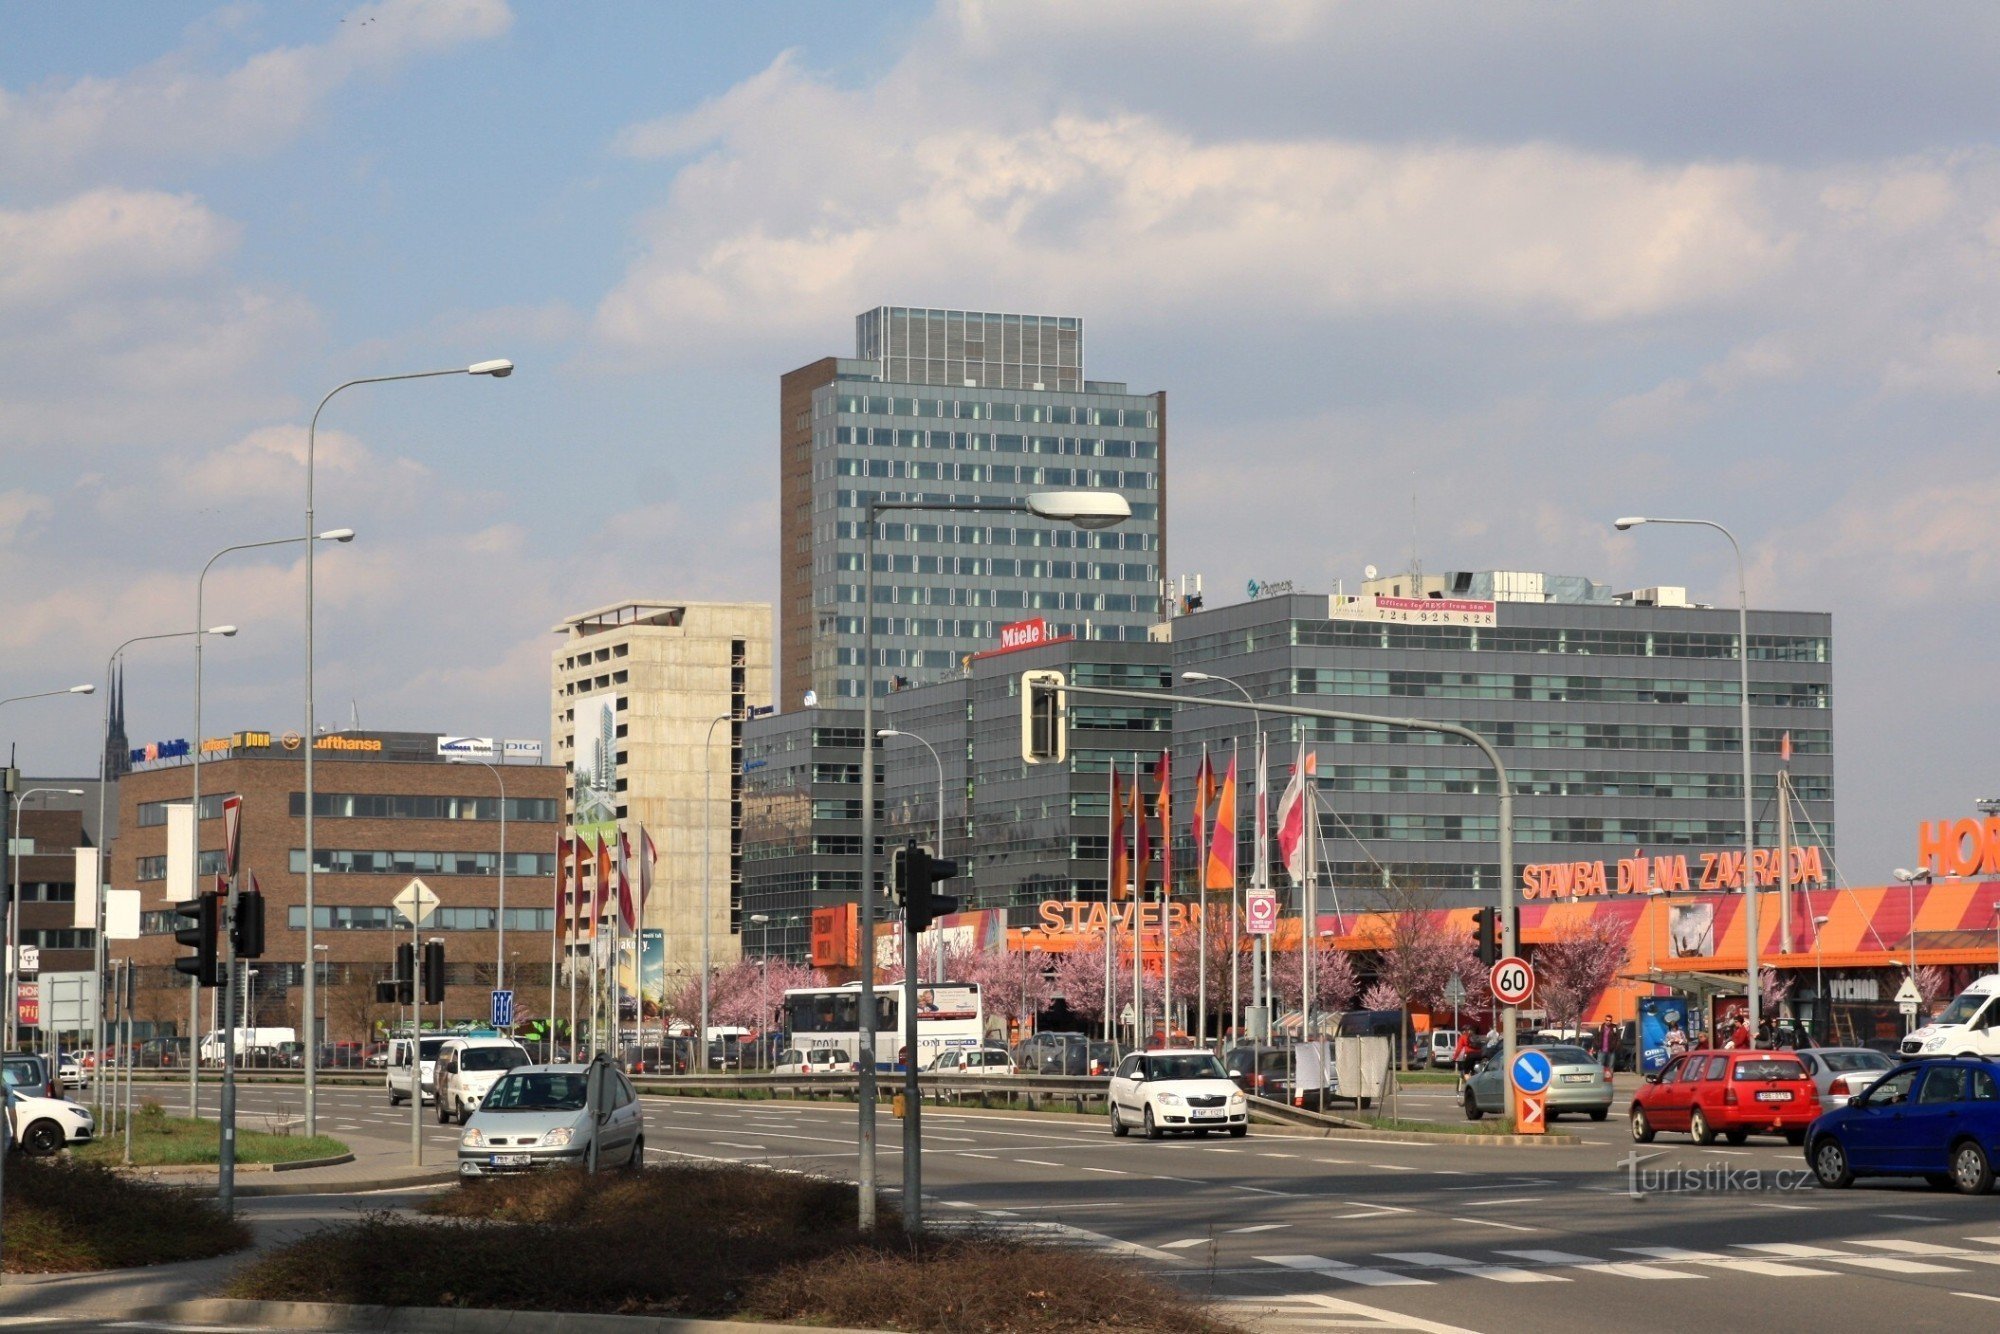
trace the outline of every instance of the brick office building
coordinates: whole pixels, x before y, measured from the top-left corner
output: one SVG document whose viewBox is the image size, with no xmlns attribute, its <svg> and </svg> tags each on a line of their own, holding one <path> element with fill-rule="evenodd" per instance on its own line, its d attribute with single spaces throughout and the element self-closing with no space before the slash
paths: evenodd
<svg viewBox="0 0 2000 1334">
<path fill-rule="evenodd" d="M 394 1020 L 394 1009 L 373 1003 L 373 983 L 389 974 L 396 944 L 409 939 L 409 925 L 389 905 L 412 878 L 422 878 L 442 902 L 421 935 L 446 942 L 447 1021 L 485 1020 L 497 965 L 502 782 L 505 788 L 507 978 L 522 1018 L 545 1015 L 563 770 L 549 765 L 496 763 L 498 774 L 479 764 L 442 762 L 434 733 L 352 732 L 319 737 L 315 762 L 316 925 L 323 1033 L 328 1040 L 363 1040 L 377 1021 Z M 305 961 L 303 757 L 296 743 L 267 733 L 243 732 L 203 743 L 199 884 L 209 885 L 222 860 L 224 795 L 243 796 L 240 866 L 246 889 L 253 873 L 266 897 L 267 947 L 238 999 L 262 1026 L 299 1026 Z M 186 981 L 170 972 L 172 960 L 187 951 L 172 938 L 178 924 L 167 896 L 167 806 L 190 800 L 190 769 L 186 763 L 135 771 L 119 783 L 120 819 L 110 861 L 110 884 L 142 891 L 142 938 L 109 942 L 113 958 L 132 957 L 139 966 L 138 1018 L 184 1027 L 189 1012 Z M 204 995 L 200 1028 L 215 1027 L 215 995 Z"/>
</svg>

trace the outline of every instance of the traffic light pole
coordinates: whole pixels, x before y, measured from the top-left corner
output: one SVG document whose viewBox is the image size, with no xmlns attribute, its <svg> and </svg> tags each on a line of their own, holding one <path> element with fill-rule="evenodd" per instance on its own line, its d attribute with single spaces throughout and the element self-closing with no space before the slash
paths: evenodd
<svg viewBox="0 0 2000 1334">
<path fill-rule="evenodd" d="M 412 937 L 411 954 L 411 1030 L 407 1048 L 410 1073 L 410 1100 L 412 1109 L 411 1136 L 412 1166 L 422 1167 L 421 1013 L 425 995 L 422 983 L 423 961 L 423 946 L 420 938 L 421 920 L 416 912 L 411 914 Z"/>
<path fill-rule="evenodd" d="M 236 961 L 234 924 L 237 907 L 239 874 L 232 871 L 228 881 L 228 890 L 217 926 L 218 944 L 225 952 L 221 979 L 224 991 L 222 1034 L 222 1053 L 223 1063 L 219 1136 L 218 1203 L 226 1216 L 233 1216 L 236 1118 L 236 1086 L 234 1068 L 236 1016 L 235 986 L 236 982 Z"/>
<path fill-rule="evenodd" d="M 1096 699 L 1116 699 L 1152 703 L 1182 703 L 1276 715 L 1352 722 L 1450 735 L 1478 747 L 1495 772 L 1498 798 L 1499 887 L 1503 954 L 1514 955 L 1519 949 L 1515 917 L 1515 882 L 1513 798 L 1507 772 L 1498 752 L 1488 740 L 1468 727 L 1425 719 L 1397 717 L 1176 694 L 1169 691 L 1148 691 L 1064 684 L 1056 673 L 1026 673 L 1022 682 L 1024 715 L 1032 719 L 1036 696 L 1041 693 L 1065 694 Z M 1504 1068 L 1511 1070 L 1516 1052 L 1518 1011 L 1516 1006 L 1505 1006 L 1501 1012 Z M 1024 757 L 1033 762 L 1059 761 L 1066 742 L 1054 740 L 1050 755 Z M 1036 676 L 1055 676 L 1055 680 L 1038 680 Z"/>
<path fill-rule="evenodd" d="M 921 1136 L 920 1126 L 921 1092 L 918 1071 L 919 1056 L 917 999 L 918 993 L 917 937 L 906 916 L 903 945 L 905 979 L 903 988 L 904 1096 L 902 1218 L 906 1233 L 914 1237 L 922 1233 Z M 912 879 L 910 889 L 911 895 L 927 892 L 927 887 L 917 887 Z"/>
</svg>

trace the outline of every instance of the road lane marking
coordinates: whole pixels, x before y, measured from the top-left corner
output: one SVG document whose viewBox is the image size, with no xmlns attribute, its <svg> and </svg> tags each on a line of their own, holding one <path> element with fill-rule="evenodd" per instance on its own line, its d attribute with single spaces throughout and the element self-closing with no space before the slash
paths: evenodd
<svg viewBox="0 0 2000 1334">
<path fill-rule="evenodd" d="M 1852 1244 L 1892 1251 L 1908 1255 L 1947 1258 L 1961 1261 L 1991 1265 L 2000 1265 L 2000 1255 L 1984 1254 L 1956 1247 L 1896 1239 L 1856 1239 Z"/>
<path fill-rule="evenodd" d="M 1540 1230 L 1534 1227 L 1518 1225 L 1500 1222 L 1493 1220 L 1470 1218 L 1455 1218 L 1451 1221 L 1477 1225 L 1498 1228 L 1520 1232 L 1532 1232 Z"/>
<path fill-rule="evenodd" d="M 1625 1263 L 1599 1260 L 1592 1257 L 1562 1251 L 1541 1249 L 1499 1250 L 1497 1254 L 1548 1265 L 1557 1265 L 1592 1272 L 1644 1280 L 1669 1280 L 1696 1279 L 1701 1276 L 1637 1263 Z"/>
<path fill-rule="evenodd" d="M 993 1154 L 968 1151 L 955 1151 L 955 1156 L 967 1158 L 974 1158 L 990 1160 L 996 1159 L 998 1155 Z"/>
<path fill-rule="evenodd" d="M 1963 1269 L 1907 1259 L 1880 1257 L 1857 1257 L 1822 1247 L 1793 1243 L 1737 1244 L 1736 1248 L 1793 1259 L 1826 1260 L 1884 1272 L 1912 1274 L 1919 1273 L 1964 1273 Z"/>
<path fill-rule="evenodd" d="M 1620 1252 L 1642 1255 L 1671 1263 L 1716 1266 L 1738 1272 L 1773 1277 L 1812 1277 L 1835 1276 L 1834 1271 L 1768 1261 L 1748 1260 L 1713 1252 L 1694 1251 L 1676 1247 L 1617 1247 Z"/>
<path fill-rule="evenodd" d="M 1497 1199 L 1482 1199 L 1465 1202 L 1463 1207 L 1495 1207 L 1521 1203 L 1538 1202 L 1546 1197 L 1509 1197 Z"/>
<path fill-rule="evenodd" d="M 1883 1218 L 1906 1221 L 1941 1222 L 1946 1221 L 1942 1216 L 1913 1215 L 1907 1214 L 1882 1214 Z"/>
<path fill-rule="evenodd" d="M 1402 1165 L 1385 1163 L 1371 1163 L 1366 1165 L 1382 1170 L 1399 1171 L 1416 1171 L 1416 1168 Z"/>
<path fill-rule="evenodd" d="M 1231 1234 L 1248 1234 L 1289 1228 L 1292 1224 L 1284 1223 L 1267 1223 L 1227 1229 Z"/>
<path fill-rule="evenodd" d="M 1281 1296 L 1232 1298 L 1231 1304 L 1245 1312 L 1254 1328 L 1315 1330 L 1350 1329 L 1411 1331 L 1415 1334 L 1471 1334 L 1462 1327 L 1438 1323 L 1321 1294 L 1290 1294 Z"/>
<path fill-rule="evenodd" d="M 1970 1292 L 1956 1291 L 1951 1295 L 1972 1299 L 1994 1302 L 2000 1302 L 2000 1296 L 1995 1296 Z"/>
<path fill-rule="evenodd" d="M 1257 1256 L 1258 1260 L 1285 1268 L 1317 1273 L 1366 1286 L 1429 1286 L 1433 1281 L 1414 1276 L 1358 1266 L 1324 1257 L 1309 1255 Z"/>
<path fill-rule="evenodd" d="M 749 1150 L 764 1151 L 765 1145 L 727 1141 L 709 1141 L 713 1145 L 723 1147 L 732 1147 Z"/>
<path fill-rule="evenodd" d="M 1229 1189 L 1279 1198 L 1299 1198 L 1291 1193 L 1254 1187 L 1231 1183 L 1215 1183 L 1223 1185 Z"/>
<path fill-rule="evenodd" d="M 1127 1175 L 1128 1173 L 1122 1170 L 1087 1166 L 1081 1169 L 1087 1172 L 1102 1174 L 1121 1175 Z"/>
<path fill-rule="evenodd" d="M 1518 1283 L 1571 1282 L 1563 1276 L 1519 1269 L 1511 1266 L 1492 1265 L 1438 1252 L 1416 1251 L 1376 1253 L 1383 1257 L 1403 1264 L 1431 1267 L 1497 1282 Z"/>
<path fill-rule="evenodd" d="M 1160 1250 L 1174 1250 L 1191 1248 L 1209 1243 L 1213 1239 L 1205 1237 L 1198 1237 L 1161 1244 Z"/>
<path fill-rule="evenodd" d="M 1016 1162 L 1025 1165 L 1033 1165 L 1047 1167 L 1062 1167 L 1060 1163 L 1043 1160 L 1021 1159 L 1017 1159 Z"/>
</svg>

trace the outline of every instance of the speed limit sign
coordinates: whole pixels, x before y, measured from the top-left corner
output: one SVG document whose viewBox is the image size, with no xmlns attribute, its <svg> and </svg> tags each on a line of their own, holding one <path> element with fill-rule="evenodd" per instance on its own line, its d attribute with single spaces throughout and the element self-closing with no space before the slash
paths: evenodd
<svg viewBox="0 0 2000 1334">
<path fill-rule="evenodd" d="M 1505 1006 L 1517 1006 L 1526 1002 L 1534 993 L 1535 981 L 1533 969 L 1524 959 L 1514 956 L 1500 958 L 1493 966 L 1489 975 L 1490 989 L 1495 1000 Z"/>
</svg>

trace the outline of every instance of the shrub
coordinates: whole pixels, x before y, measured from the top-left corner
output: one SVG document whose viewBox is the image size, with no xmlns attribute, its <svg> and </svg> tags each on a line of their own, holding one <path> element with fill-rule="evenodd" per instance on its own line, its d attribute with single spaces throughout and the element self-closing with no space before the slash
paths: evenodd
<svg viewBox="0 0 2000 1334">
<path fill-rule="evenodd" d="M 206 1258 L 242 1249 L 251 1243 L 248 1228 L 225 1215 L 215 1203 L 182 1189 L 157 1186 L 122 1177 L 99 1165 L 69 1161 L 16 1158 L 6 1164 L 5 1265 L 7 1272 L 76 1272 Z"/>
</svg>

